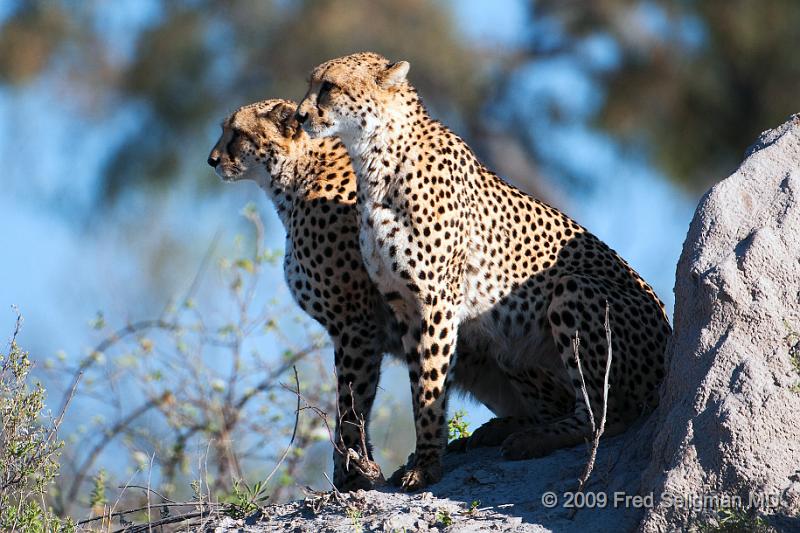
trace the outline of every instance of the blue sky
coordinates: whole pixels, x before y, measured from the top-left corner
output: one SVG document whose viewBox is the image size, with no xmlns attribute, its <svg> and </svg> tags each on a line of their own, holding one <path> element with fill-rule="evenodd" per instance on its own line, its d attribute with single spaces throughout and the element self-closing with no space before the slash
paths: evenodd
<svg viewBox="0 0 800 533">
<path fill-rule="evenodd" d="M 225 243 L 243 228 L 238 212 L 248 200 L 256 200 L 267 221 L 270 246 L 282 247 L 283 236 L 274 212 L 253 184 L 240 184 L 226 188 L 223 195 L 188 202 L 180 186 L 156 201 L 134 193 L 104 217 L 89 217 L 104 159 L 126 128 L 135 127 L 137 109 L 121 109 L 99 123 L 84 116 L 81 106 L 62 92 L 56 72 L 23 89 L 0 89 L 0 156 L 4 162 L 0 210 L 5 216 L 0 228 L 0 250 L 4 250 L 0 268 L 0 324 L 10 335 L 14 317 L 9 306 L 16 303 L 26 317 L 21 342 L 38 359 L 44 359 L 63 349 L 71 357 L 84 354 L 93 341 L 87 324 L 99 309 L 115 324 L 158 314 L 169 294 L 182 294 L 212 235 L 219 230 Z M 614 67 L 614 43 L 598 35 L 586 43 L 582 63 L 555 58 L 523 69 L 512 86 L 531 120 L 530 133 L 548 167 L 567 169 L 582 179 L 580 190 L 556 171 L 547 174 L 562 208 L 618 251 L 653 284 L 671 310 L 674 270 L 695 202 L 670 185 L 643 157 L 627 152 L 611 138 L 587 124 L 604 97 L 592 79 L 591 72 Z M 487 12 L 485 1 L 452 2 L 455 16 L 466 39 L 497 47 L 515 46 L 530 29 L 524 22 L 524 2 L 511 0 L 495 1 Z M 130 52 L 135 34 L 130 28 L 144 26 L 158 16 L 154 3 L 129 0 L 101 10 L 95 23 L 103 27 L 112 51 L 123 61 Z M 558 126 L 547 121 L 546 103 L 555 101 L 571 120 Z M 394 368 L 383 382 L 402 384 L 389 390 L 399 396 L 408 396 L 401 369 Z M 288 300 L 281 273 L 277 269 L 269 274 L 278 293 Z M 469 421 L 474 425 L 489 417 L 486 409 L 470 407 Z M 180 240 L 198 243 L 177 254 L 170 254 L 170 244 Z M 145 269 L 138 255 L 157 254 L 160 259 Z M 210 171 L 192 179 L 216 179 Z M 201 133 L 212 143 L 216 130 Z M 657 23 L 658 13 L 644 17 Z M 141 230 L 130 232 L 131 220 Z"/>
</svg>

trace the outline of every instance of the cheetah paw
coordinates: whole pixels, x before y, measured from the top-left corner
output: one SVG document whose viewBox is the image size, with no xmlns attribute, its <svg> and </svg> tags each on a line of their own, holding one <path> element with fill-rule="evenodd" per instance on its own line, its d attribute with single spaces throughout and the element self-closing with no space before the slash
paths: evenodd
<svg viewBox="0 0 800 533">
<path fill-rule="evenodd" d="M 401 488 L 406 492 L 411 492 L 420 490 L 431 484 L 435 483 L 441 479 L 442 475 L 442 471 L 441 466 L 431 465 L 426 466 L 416 466 L 406 471 L 402 477 Z"/>
<path fill-rule="evenodd" d="M 469 441 L 470 437 L 460 437 L 462 438 L 455 439 L 449 442 L 446 447 L 446 453 L 462 453 L 466 452 L 469 448 Z"/>
<path fill-rule="evenodd" d="M 501 445 L 507 437 L 514 433 L 518 426 L 502 418 L 493 418 L 476 429 L 470 437 L 458 439 L 448 445 L 448 451 L 463 451 L 480 447 L 489 447 Z"/>
<path fill-rule="evenodd" d="M 548 455 L 556 449 L 556 446 L 548 444 L 545 437 L 539 432 L 535 430 L 525 430 L 514 433 L 506 438 L 502 443 L 501 452 L 504 459 L 511 460 L 520 460 L 543 457 Z"/>
<path fill-rule="evenodd" d="M 442 475 L 442 468 L 440 464 L 432 465 L 418 465 L 411 467 L 401 467 L 390 477 L 390 483 L 401 487 L 404 492 L 412 492 L 420 490 L 431 484 L 435 483 L 441 479 Z"/>
</svg>

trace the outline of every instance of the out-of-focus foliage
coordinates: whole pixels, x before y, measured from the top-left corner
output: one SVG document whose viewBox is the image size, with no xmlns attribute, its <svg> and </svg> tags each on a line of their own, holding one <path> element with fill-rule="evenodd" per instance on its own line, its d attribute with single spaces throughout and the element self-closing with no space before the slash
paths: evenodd
<svg viewBox="0 0 800 533">
<path fill-rule="evenodd" d="M 56 50 L 64 40 L 66 30 L 61 10 L 54 6 L 33 3 L 29 4 L 20 4 L 15 14 L 4 24 L 0 33 L 0 51 L 0 79 L 5 83 L 19 84 L 27 82 L 45 68 Z"/>
<path fill-rule="evenodd" d="M 794 0 L 705 0 L 598 0 L 592 1 L 530 0 L 529 29 L 518 48 L 486 50 L 460 36 L 451 13 L 459 4 L 428 0 L 355 0 L 243 1 L 141 2 L 155 13 L 133 26 L 131 51 L 120 53 L 108 45 L 118 27 L 107 24 L 113 3 L 34 0 L 19 2 L 0 27 L 0 82 L 20 86 L 47 72 L 55 72 L 67 95 L 83 104 L 97 119 L 117 108 L 134 106 L 138 120 L 111 155 L 103 180 L 107 200 L 128 187 L 145 184 L 165 185 L 202 166 L 202 158 L 192 157 L 206 149 L 208 126 L 238 105 L 269 97 L 302 98 L 308 71 L 322 60 L 360 50 L 373 50 L 412 61 L 412 77 L 429 104 L 477 148 L 478 153 L 502 173 L 525 178 L 535 172 L 527 162 L 516 166 L 512 139 L 524 137 L 535 118 L 518 112 L 508 123 L 487 125 L 484 111 L 489 104 L 515 106 L 500 91 L 530 62 L 560 56 L 580 62 L 591 45 L 603 42 L 612 47 L 613 65 L 590 73 L 605 98 L 595 117 L 597 124 L 647 155 L 673 180 L 697 191 L 730 170 L 754 136 L 797 110 L 796 92 L 800 84 L 800 58 L 795 49 L 800 39 L 800 4 Z M 534 143 L 527 143 L 528 154 L 539 155 Z M 559 125 L 559 109 L 550 110 Z"/>
<path fill-rule="evenodd" d="M 552 22 L 551 31 L 534 32 L 528 52 L 532 59 L 555 54 L 572 54 L 589 39 L 611 37 L 618 51 L 618 65 L 598 74 L 597 79 L 607 88 L 607 98 L 598 117 L 601 126 L 648 151 L 670 178 L 696 191 L 725 175 L 740 161 L 744 150 L 760 132 L 781 123 L 789 114 L 800 111 L 800 55 L 796 52 L 800 37 L 800 3 L 795 0 L 707 0 L 696 2 L 681 0 L 599 0 L 588 2 L 553 0 L 531 0 L 531 20 L 535 23 Z"/>
<path fill-rule="evenodd" d="M 58 383 L 77 383 L 73 406 L 94 415 L 69 435 L 62 463 L 63 481 L 53 500 L 57 510 L 63 514 L 89 508 L 96 517 L 108 514 L 111 488 L 124 484 L 125 477 L 145 472 L 157 474 L 160 494 L 187 494 L 193 480 L 201 486 L 208 500 L 217 501 L 232 492 L 242 497 L 244 484 L 278 463 L 264 488 L 275 501 L 292 494 L 305 466 L 315 474 L 324 469 L 323 449 L 327 457 L 329 446 L 313 446 L 328 434 L 320 417 L 294 416 L 295 390 L 300 385 L 305 400 L 330 413 L 335 394 L 323 357 L 327 340 L 308 331 L 304 317 L 292 317 L 279 308 L 278 301 L 257 296 L 268 291 L 265 272 L 283 255 L 264 248 L 264 225 L 251 205 L 242 211 L 257 233 L 253 248 L 244 249 L 240 238 L 235 258 L 219 258 L 219 275 L 225 288 L 214 301 L 214 311 L 207 309 L 207 295 L 197 294 L 206 266 L 201 265 L 191 290 L 156 318 L 134 322 L 112 331 L 102 312 L 90 325 L 104 337 L 78 364 L 66 357 L 45 362 L 49 377 Z M 280 463 L 286 435 L 295 434 L 291 453 Z M 124 491 L 123 502 L 139 508 L 139 495 Z M 303 383 L 285 388 L 296 366 Z M 98 467 L 104 458 L 109 468 Z"/>
</svg>

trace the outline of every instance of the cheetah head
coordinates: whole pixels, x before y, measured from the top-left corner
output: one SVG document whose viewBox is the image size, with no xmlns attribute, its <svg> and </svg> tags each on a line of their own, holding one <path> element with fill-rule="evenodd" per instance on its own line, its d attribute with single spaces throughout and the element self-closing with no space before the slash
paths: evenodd
<svg viewBox="0 0 800 533">
<path fill-rule="evenodd" d="M 403 95 L 410 87 L 405 79 L 409 69 L 409 63 L 405 61 L 393 63 L 379 54 L 365 52 L 334 59 L 324 63 L 313 70 L 310 78 L 308 91 L 298 108 L 297 119 L 312 138 L 334 136 L 346 139 L 353 139 L 371 133 L 385 118 L 382 114 L 387 102 Z"/>
<path fill-rule="evenodd" d="M 207 161 L 221 179 L 228 181 L 252 179 L 265 186 L 267 180 L 279 175 L 282 167 L 286 160 L 294 157 L 302 151 L 302 144 L 309 138 L 299 127 L 294 117 L 296 110 L 296 103 L 284 100 L 273 99 L 255 103 L 241 107 L 223 121 L 221 135 L 208 157 Z"/>
</svg>

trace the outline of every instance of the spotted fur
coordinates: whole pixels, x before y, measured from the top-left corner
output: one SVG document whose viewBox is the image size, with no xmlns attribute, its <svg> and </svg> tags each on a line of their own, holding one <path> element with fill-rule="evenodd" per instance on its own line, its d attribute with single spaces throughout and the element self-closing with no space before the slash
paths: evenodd
<svg viewBox="0 0 800 533">
<path fill-rule="evenodd" d="M 224 120 L 220 139 L 209 155 L 208 162 L 225 181 L 255 180 L 273 201 L 286 231 L 285 275 L 292 294 L 299 306 L 324 327 L 332 339 L 338 383 L 339 410 L 345 417 L 336 430 L 348 447 L 357 446 L 359 434 L 353 423 L 362 416 L 368 421 L 379 378 L 382 354 L 391 353 L 402 359 L 400 333 L 391 312 L 367 274 L 360 252 L 355 177 L 347 152 L 341 142 L 333 138 L 311 139 L 291 121 L 297 105 L 286 100 L 269 100 L 242 107 Z M 551 418 L 565 412 L 570 399 L 563 387 L 560 407 L 538 406 L 541 389 L 548 385 L 532 376 L 506 376 L 488 354 L 491 338 L 470 339 L 470 345 L 458 347 L 463 357 L 458 369 L 451 373 L 456 388 L 482 402 L 500 416 L 522 415 L 531 409 Z M 340 455 L 334 454 L 334 482 L 341 491 L 366 487 L 370 484 L 353 470 L 347 471 Z M 523 384 L 524 398 L 511 384 L 511 379 Z"/>
<path fill-rule="evenodd" d="M 540 394 L 539 402 L 521 415 L 500 416 L 478 429 L 468 445 L 501 445 L 504 456 L 513 459 L 543 456 L 558 448 L 582 443 L 589 430 L 589 418 L 570 341 L 580 335 L 582 366 L 594 414 L 601 413 L 603 377 L 608 349 L 604 331 L 605 304 L 609 304 L 613 354 L 606 436 L 621 432 L 635 417 L 655 407 L 664 370 L 664 349 L 671 331 L 663 306 L 649 285 L 614 251 L 566 215 L 511 186 L 485 167 L 461 138 L 430 117 L 407 78 L 408 62 L 391 63 L 379 54 L 360 53 L 325 62 L 312 72 L 309 90 L 298 110 L 298 119 L 312 137 L 339 136 L 347 148 L 357 174 L 361 251 L 368 273 L 393 310 L 400 325 L 411 385 L 416 429 L 416 456 L 401 478 L 404 489 L 416 490 L 440 478 L 444 443 L 447 390 L 451 369 L 458 369 L 466 354 L 456 349 L 456 337 L 466 346 L 471 338 L 491 338 L 491 355 L 521 396 Z M 555 420 L 540 416 L 536 409 L 558 405 L 563 384 L 569 392 L 568 410 Z M 529 377 L 543 385 L 534 393 L 524 385 Z"/>
</svg>

